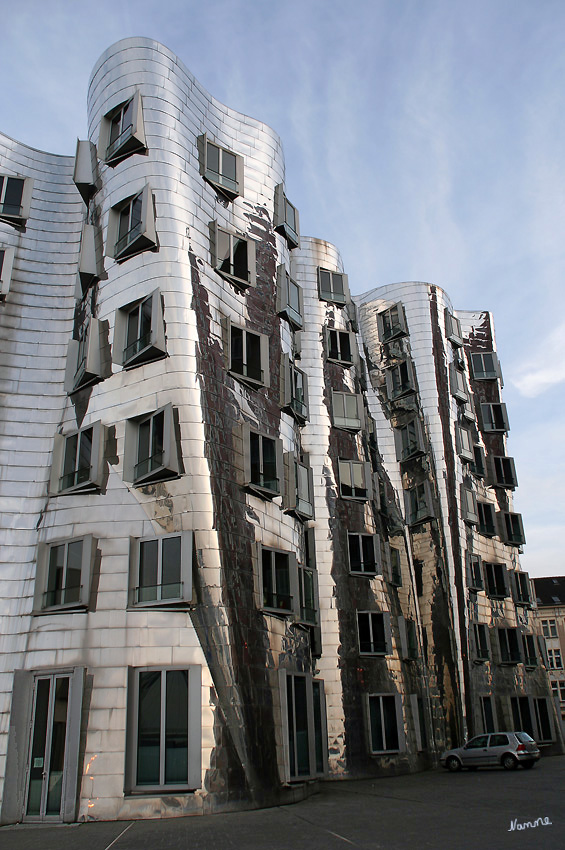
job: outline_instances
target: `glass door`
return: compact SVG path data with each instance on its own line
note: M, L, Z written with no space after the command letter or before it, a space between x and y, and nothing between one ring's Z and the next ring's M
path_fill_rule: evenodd
M65 777L65 758L67 743L68 714L70 675L48 675L36 678L34 686L30 760L28 774L26 817L32 819L60 819Z

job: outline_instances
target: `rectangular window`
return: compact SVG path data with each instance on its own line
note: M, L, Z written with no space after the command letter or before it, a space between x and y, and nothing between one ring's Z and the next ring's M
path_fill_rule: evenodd
M166 356L166 345L162 293L157 289L150 294L117 310L115 316L115 322L113 352L113 362L125 368L130 368Z
M303 325L303 315L304 313L302 288L291 277L283 263L277 267L277 313L287 319L293 330L300 330Z
M555 619L542 619L542 630L544 638L557 638L557 628Z
M476 496L473 490L463 485L461 487L461 506L463 519L467 524L478 525L479 520Z
M156 606L186 604L192 600L192 532L178 533L140 539L132 538L130 544L130 592L129 605L134 606Z
M369 464L361 461L339 459L338 464L340 495L343 498L362 501L366 501L372 497L370 470Z
M13 247L4 246L0 246L0 300L4 300L9 292L12 278L12 272L15 250Z
M336 427L351 431L359 431L363 426L364 417L363 400L360 394L345 392L339 392L332 389L332 424Z
M244 430L244 457L245 467L244 484L251 491L264 498L270 498L280 495L282 491L281 486L283 471L282 441L278 438L273 438L250 429L246 424Z
M477 511L479 519L478 529L480 533L489 536L494 536L496 532L495 510L493 504L482 502L477 502Z
M415 391L415 385L414 374L411 361L405 360L386 370L385 377L388 396L390 400L394 400Z
M482 560L480 555L469 552L467 554L467 565L468 587L474 590L480 591L484 589L484 585L482 567Z
M299 459L291 452L285 454L284 459L286 474L286 485L284 495L284 508L286 512L291 513L301 519L312 519L314 515L314 500L313 473L308 461L308 454L303 454Z
M269 386L269 340L267 335L251 331L245 328L235 325L228 320L228 361L230 373L251 386Z
M445 330L446 338L451 341L453 345L460 347L463 345L463 341L460 322L458 319L449 312L448 308L445 308L444 314L445 322Z
M105 430L99 421L67 435L56 434L54 444L50 488L50 494L70 494L78 492L92 492L98 490L101 486L104 467L104 442Z
M468 401L468 394L465 377L465 373L457 368L455 363L450 363L450 380L451 394L458 400L464 402Z
M483 352L481 353L471 353L471 359L472 375L475 380L486 380L497 379L501 377L500 368L498 358L495 352Z
M481 403L480 408L481 413L482 429L486 432L506 432L510 431L506 407L505 403Z
M525 732L535 739L536 735L534 729L530 704L530 699L527 695L522 697L511 697L510 700L514 729Z
M356 342L355 335L349 331L340 331L326 328L327 355L329 360L340 364L347 367L353 365L356 361Z
M99 155L108 165L113 167L127 157L135 153L140 153L146 150L146 141L144 129L142 102L140 94L136 92L132 98L120 104L104 116L100 126Z
M402 576L400 552L398 548L389 545L387 549L388 553L390 583L395 586L398 587L402 586Z
M30 210L32 183L31 179L27 178L4 175L0 175L0 220L18 227L23 226L29 216Z
M490 654L487 626L483 624L475 623L474 626L475 648L475 656L477 661L485 661L489 660Z
M486 469L485 452L482 446L475 444L473 446L473 457L469 465L469 471L477 477L484 478Z
M496 725L493 701L492 696L485 696L480 697L482 718L483 722L483 731L486 733L491 733L496 731Z
M456 425L456 443L458 455L465 461L474 461L473 440L472 435L470 430L466 428Z
M532 603L532 598L528 573L524 572L513 572L513 598L515 603L522 606L531 607Z
M39 544L34 595L34 613L38 614L52 609L79 610L87 608L90 600L90 588L93 563L96 550L96 539L89 534L80 538L47 544Z
M239 288L255 287L256 283L256 246L254 240L221 227L215 221L210 223L212 265L218 274Z
M175 409L169 404L155 412L126 422L124 461L124 480L139 486L157 481L178 477L181 473L181 459L179 439L176 434L178 426L175 421Z
M283 354L281 362L281 407L293 415L300 424L304 423L308 418L309 413L308 400L308 386L307 375L292 362L287 354Z
M379 535L375 534L353 533L348 533L348 544L349 566L350 572L365 575L374 575L381 572L380 563L380 540Z
M434 516L430 482L425 481L410 488L404 491L406 519L409 525L414 525L433 518Z
M313 570L300 566L298 570L299 599L300 613L300 621L309 625L316 625L318 621L317 580L316 574Z
M535 636L531 634L523 634L522 637L524 665L532 667L536 667L538 662L537 657Z
M231 201L239 196L243 196L244 166L243 157L213 142L205 134L197 138L199 156L200 172L204 179L222 195Z
M522 659L520 648L519 635L518 629L514 628L497 628L501 663L512 665L520 663Z
M340 305L344 305L350 300L348 286L347 275L334 271L328 270L318 267L318 279L319 295L320 299Z
M403 739L403 732L401 699L399 694L375 694L368 696L369 736L370 752L375 754L389 752L397 752L402 749Z
M547 652L549 668L552 669L563 669L562 657L560 649L554 649L548 648Z
M130 668L128 696L128 760L127 791L167 792L192 790L201 787L201 668L197 665L178 669Z
M502 540L510 545L522 546L526 543L521 514L502 511L498 514Z
M422 426L419 419L414 419L404 425L394 428L394 435L397 461L402 462L421 454L424 453L424 443Z
M111 375L111 368L108 347L108 322L99 320L93 317L87 317L78 330L78 339L70 339L68 346L64 385L66 391L70 394L83 388L99 382Z
M401 616L398 620L400 639L401 653L403 660L416 660L419 656L417 636L417 630L415 620Z
M264 610L282 614L298 613L298 605L299 601L297 565L295 556L291 553L260 546L261 581L262 605Z
M363 655L384 655L391 654L392 650L390 619L390 614L377 612L357 612L358 637L359 641L359 652Z
M483 562L486 590L487 595L491 598L504 598L508 596L507 570L505 565L500 563L493 563Z
M327 735L324 684L322 680L313 679L311 674L295 673L285 670L279 670L285 747L286 753L287 777L289 781L302 780L323 775L327 772Z
M298 211L288 200L285 193L283 184L279 184L275 187L274 206L274 224L275 230L283 235L286 239L289 249L299 248L300 240L299 216Z
M538 733L535 739L539 742L550 742L554 740L553 733L551 716L548 707L548 700L544 697L534 697L532 700Z
M408 329L403 306L398 302L387 309L377 313L377 321L380 341L384 343L394 339L408 334Z
M147 183L142 191L125 199L111 208L109 213L107 243L107 254L114 258L117 262L121 262L143 251L156 249L157 243L153 197L151 188Z
M497 486L503 487L509 489L514 489L517 485L517 479L514 461L513 457L503 456L495 456L492 458L493 468L493 483Z

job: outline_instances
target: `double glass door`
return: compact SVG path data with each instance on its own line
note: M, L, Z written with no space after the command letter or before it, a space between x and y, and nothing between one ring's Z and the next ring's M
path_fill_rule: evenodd
M63 798L68 730L70 675L59 675L53 674L35 678L34 684L30 756L27 787L26 816L31 819L60 819Z

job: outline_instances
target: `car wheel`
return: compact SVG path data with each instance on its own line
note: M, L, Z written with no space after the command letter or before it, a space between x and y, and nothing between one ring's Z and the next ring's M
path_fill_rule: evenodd
M531 761L529 762L523 762L523 767L526 769L532 769L534 766L535 762Z
M452 756L447 759L446 764L447 769L451 772L457 772L461 770L461 764L459 760L454 756Z
M512 754L508 753L502 757L501 763L505 770L513 770L517 768L517 762L515 758Z

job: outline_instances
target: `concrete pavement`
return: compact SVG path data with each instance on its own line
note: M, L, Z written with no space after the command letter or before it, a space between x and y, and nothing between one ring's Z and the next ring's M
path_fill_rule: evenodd
M0 828L0 850L73 850L84 847L88 850L319 850L346 850L351 847L366 850L403 850L410 848L437 850L539 850L561 850L565 845L565 756L543 759L533 770L508 772L496 768L451 774L441 769L415 775L355 781L322 783L320 793L296 805L240 813L151 821L89 823L64 826L20 825ZM526 822L539 825L519 829Z

